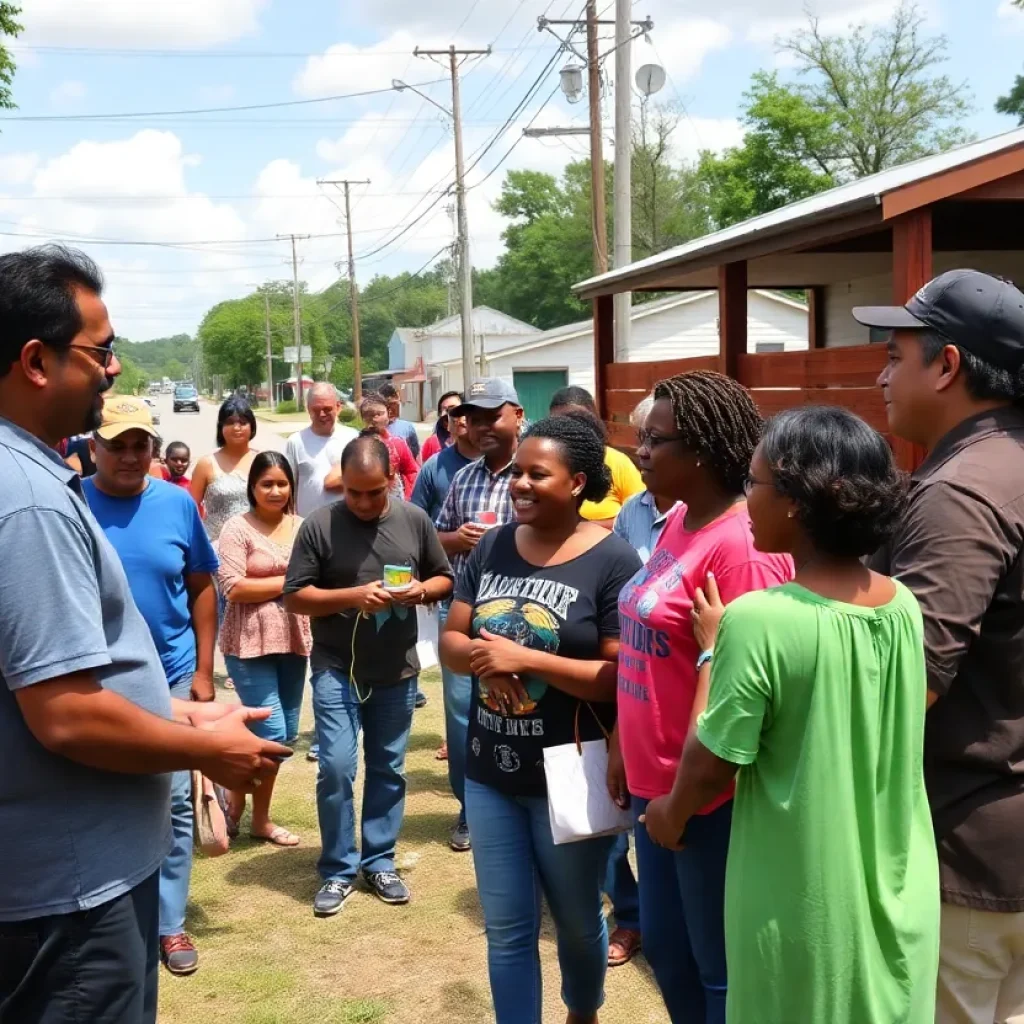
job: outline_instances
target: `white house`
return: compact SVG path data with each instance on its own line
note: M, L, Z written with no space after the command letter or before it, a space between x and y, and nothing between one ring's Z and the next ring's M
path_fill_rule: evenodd
M594 391L593 323L590 319L540 333L518 344L486 350L486 375L500 377L514 383L530 419L546 415L551 394L568 383ZM630 346L619 360L642 362L717 354L719 349L718 302L716 291L678 292L666 298L633 306ZM776 292L757 290L749 293L748 312L749 352L779 352L808 348L808 310L806 304ZM437 364L443 379L449 380L453 371L462 379L457 351L452 359Z
M376 378L389 378L401 387L403 400L402 415L407 418L419 419L421 399L424 413L435 407L441 394L449 390L462 390L461 353L461 317L457 314L427 327L419 328L396 328L389 342L389 367L385 373L372 375ZM543 334L538 328L486 306L476 306L472 315L475 351L488 355L538 339Z

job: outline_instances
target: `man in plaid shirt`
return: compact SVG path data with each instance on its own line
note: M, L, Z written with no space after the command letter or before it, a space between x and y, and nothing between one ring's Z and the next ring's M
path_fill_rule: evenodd
M449 558L458 583L469 554L490 527L511 522L514 514L509 492L512 465L523 420L523 412L517 393L511 385L497 378L485 378L473 382L462 405L450 411L453 417L466 416L470 442L482 453L482 458L461 469L455 476L435 524L443 547ZM472 848L465 818L465 771L468 718L472 695L471 676L454 673L442 665L450 785L460 804L460 814L448 840L452 849L460 853ZM448 607L447 603L440 609L441 629L446 622Z

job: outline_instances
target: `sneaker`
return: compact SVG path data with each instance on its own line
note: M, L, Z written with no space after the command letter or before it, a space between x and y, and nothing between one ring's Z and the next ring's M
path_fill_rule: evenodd
M319 760L319 744L313 744L308 751L306 755L306 761L313 763L317 763Z
M449 839L449 845L452 850L456 852L466 852L472 849L470 834L467 823L463 820L459 820L451 831Z
M353 887L351 883L339 880L332 880L325 883L315 896L313 905L314 915L323 917L335 915L341 910L345 900L353 893Z
M395 872L372 872L364 875L365 879L371 890L381 901L390 904L404 904L409 902L410 896L409 890L401 879Z
M171 974L179 976L190 975L198 969L198 953L190 938L184 932L174 935L160 937L160 951L161 959L167 969Z
M421 709L427 705L428 701L427 695L421 691L417 690L414 705L415 709Z

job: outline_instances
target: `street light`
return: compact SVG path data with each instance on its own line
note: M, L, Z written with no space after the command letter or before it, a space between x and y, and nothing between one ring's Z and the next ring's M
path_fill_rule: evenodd
M434 100L428 95L415 87L398 79L392 79L392 88L399 93L408 90L416 94L426 101L430 103L449 119L454 119L453 113Z
M575 104L581 99L583 92L583 69L580 65L570 62L560 71L560 87L568 102Z

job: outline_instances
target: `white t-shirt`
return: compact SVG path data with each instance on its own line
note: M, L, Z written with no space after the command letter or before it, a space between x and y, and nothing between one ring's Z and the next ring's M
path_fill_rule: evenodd
M332 434L326 437L316 434L308 427L290 436L286 444L285 453L296 477L297 491L297 514L305 519L315 510L331 503L340 497L340 492L324 490L324 482L328 474L340 461L342 453L347 444L358 436L357 430L337 424Z

